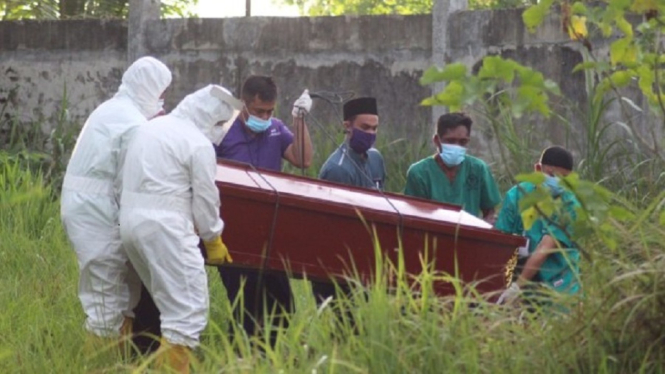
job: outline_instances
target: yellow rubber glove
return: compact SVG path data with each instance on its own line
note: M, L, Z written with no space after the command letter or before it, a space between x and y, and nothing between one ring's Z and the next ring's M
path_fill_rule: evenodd
M220 235L219 236L210 241L203 241L207 256L206 264L215 265L221 265L225 263L231 263L233 262L227 247L223 242Z

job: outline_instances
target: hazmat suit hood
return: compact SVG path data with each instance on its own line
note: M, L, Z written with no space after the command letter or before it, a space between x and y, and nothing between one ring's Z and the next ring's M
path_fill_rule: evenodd
M127 96L137 106L140 111L147 119L151 119L163 110L160 97L172 81L172 75L168 67L158 60L150 56L140 58L133 63L123 74L122 81L116 96Z
M228 90L221 86L211 84L185 97L175 109L170 113L174 116L192 121L203 134L214 144L219 145L230 125L238 116L242 108L242 102L232 96Z

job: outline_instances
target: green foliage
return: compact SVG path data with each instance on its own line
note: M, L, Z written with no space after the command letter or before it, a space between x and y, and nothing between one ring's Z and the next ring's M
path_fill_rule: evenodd
M478 101L487 100L494 100L507 106L514 117L519 118L526 113L538 112L546 117L551 116L551 110L547 104L550 95L561 95L558 86L550 80L545 79L542 74L522 65L511 59L507 59L497 56L486 56L482 62L482 66L476 75L468 74L465 66L459 63L453 63L440 70L434 66L425 71L420 81L421 84L429 84L437 82L446 82L446 87L442 92L424 100L423 105L445 105L452 111L458 111L470 107Z
M40 121L27 123L20 121L13 113L9 104L20 88L14 87L6 95L5 104L0 110L0 129L8 129L5 133L0 132L0 147L9 155L16 158L27 164L31 170L40 170L45 182L54 186L59 189L61 185L69 158L82 124L70 120L68 108L69 104L66 84L63 89L58 111L52 118L44 119Z
M450 111L468 110L480 116L479 126L491 144L485 151L501 161L498 169L501 174L514 175L530 168L537 156L535 144L550 144L543 121L549 126L558 126L565 135L566 145L579 156L578 170L582 177L613 187L620 193L638 196L646 203L665 187L659 171L665 164L661 135L665 128L665 102L662 65L665 60L660 47L663 19L661 11L656 18L650 11L661 6L651 2L608 1L607 6L578 2L540 1L523 11L523 22L533 32L556 5L560 5L561 19L571 38L581 43L583 60L571 73L582 72L586 83L587 103L573 102L561 96L557 86L541 74L514 61L493 56L485 57L478 72L472 75L462 63L451 63L440 70L435 67L425 70L420 84L445 83L445 89L424 100L422 104L446 106ZM606 57L590 44L611 35L607 42L610 52ZM643 95L650 109L648 114L637 104L641 98L636 96L635 90ZM655 117L645 130L636 120ZM609 116L608 111L619 107L621 116ZM593 24L592 33L587 35L586 22ZM636 16L646 15L640 22Z
M0 0L0 20L45 19L97 18L126 18L128 14L129 0ZM188 9L197 4L199 0L161 0L161 7L162 16L191 17L195 15Z
M57 212L53 205L54 196L49 185L45 185L44 179L40 170L34 170L29 166L31 162L22 155L11 156L3 152L0 155L0 213L0 225L8 232L19 232L34 238L42 236L44 228L48 226Z
M424 14L431 13L434 0L347 0L343 1L339 0L282 0L285 4L298 6L300 10L301 14L307 14L311 16L352 15L403 14Z
M523 21L525 25L530 31L534 31L536 27L540 25L549 13L550 8L554 1L555 0L545 0L533 5L523 12Z
M428 14L432 12L434 0L279 0L284 4L298 6L301 14L312 16L366 15L397 14L403 15L420 14ZM532 0L469 0L469 9L495 9L520 7L534 3L536 2Z
M661 117L665 116L663 73L662 63L663 59L660 41L665 30L663 26L665 3L659 1L641 0L632 2L628 1L612 0L603 5L586 6L580 2L576 2L570 7L566 1L557 2L562 5L562 22L565 28L571 24L571 14L579 15L599 30L602 37L616 39L610 43L609 58L590 54L591 59L576 67L576 69L592 69L598 72L601 80L596 94L601 96L611 91L618 94L618 89L629 86L637 82L637 86L648 101L652 111ZM532 6L524 12L524 21L532 31L543 22L542 15L547 14L555 2L549 1ZM590 41L593 35L583 41L586 47L591 50ZM656 144L650 143L649 148L654 149Z

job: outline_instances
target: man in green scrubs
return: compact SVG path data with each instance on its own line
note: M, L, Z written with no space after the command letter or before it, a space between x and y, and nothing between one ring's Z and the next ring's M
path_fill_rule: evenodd
M462 113L450 113L440 116L437 123L437 132L433 137L433 141L439 151L436 155L428 157L413 164L408 168L406 186L404 191L405 195L427 199L461 206L465 211L491 222L494 218L494 210L501 200L497 186L490 170L485 162L475 157L466 154L466 147L470 139L472 120Z
M556 291L571 294L579 293L579 268L580 254L572 238L573 232L573 224L576 218L576 208L581 205L574 194L560 186L559 177L569 175L573 169L573 158L571 153L563 147L553 146L544 150L539 161L535 166L536 171L545 173L545 182L540 187L528 182L523 182L511 188L506 195L495 224L495 228L506 233L524 235L528 240L528 244L519 251L518 264L515 273L518 277L500 297L499 303L510 302L515 299L528 284L538 287L543 286ZM520 201L538 188L544 188L549 191L555 202L552 212L544 212L545 208L540 211L547 214L545 218L533 207L520 207Z

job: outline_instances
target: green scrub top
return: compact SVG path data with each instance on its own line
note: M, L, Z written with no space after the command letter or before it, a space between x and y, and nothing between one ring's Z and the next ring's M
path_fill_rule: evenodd
M468 154L460 165L454 180L451 182L437 162L436 155L419 161L411 165L407 172L407 179L404 194L409 196L418 197L461 206L465 211L478 217L482 217L482 210L489 210L494 208L502 201L495 181L489 168L485 162Z
M321 179L353 186L378 189L383 190L386 176L383 156L377 149L371 148L363 155L357 153L350 148L346 142L333 152L323 165L319 174L319 178Z
M532 183L524 182L513 187L507 192L495 223L495 228L505 233L523 235L529 240L529 255L534 252L544 235L549 235L556 239L565 250L551 254L542 265L534 280L558 291L573 294L579 292L579 269L580 255L579 251L566 233L573 237L573 225L576 218L576 208L581 205L573 193L566 191L559 197L562 201L562 209L553 213L548 219L538 218L529 230L524 230L519 203L522 198L535 190L536 186Z

